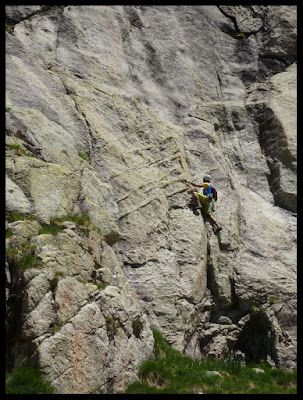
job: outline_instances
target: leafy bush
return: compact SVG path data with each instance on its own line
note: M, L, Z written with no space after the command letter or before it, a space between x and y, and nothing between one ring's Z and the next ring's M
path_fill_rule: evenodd
M9 394L54 394L55 390L52 386L44 377L42 373L39 369L33 367L27 366L24 366L17 368L10 373L6 379L6 393Z

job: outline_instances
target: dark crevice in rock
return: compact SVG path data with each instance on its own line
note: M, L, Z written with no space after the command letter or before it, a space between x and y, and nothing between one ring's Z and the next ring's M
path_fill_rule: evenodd
M138 12L135 7L136 6L125 6L124 9L132 26L133 26L140 29L144 26L142 22Z
M283 72L291 65L297 62L297 57L288 55L284 56L280 56L271 54L260 54L258 62L258 81L263 82L267 80L271 77L279 73Z
M56 40L56 48L55 52L56 56L55 57L55 61L57 61L57 50L60 42L59 38L60 30L62 24L64 8L62 9L60 9L59 19L58 24L56 35L57 35Z
M142 263L133 263L129 262L125 263L125 267L130 267L135 269L144 267L147 263L153 262L157 263L159 261L156 259L150 259L148 260L147 260Z
M56 7L58 7L62 8L62 6L58 6L44 5L46 6L41 6L41 8L40 9L28 14L24 17L16 18L18 17L13 18L13 17L6 16L6 23L11 25L15 25L26 20L28 20L32 18L33 16L38 15L42 15L47 13L49 9Z
M275 204L276 205L289 211L296 212L297 210L297 198L296 194L286 192L281 186L281 169L283 168L293 173L296 173L296 160L292 153L289 150L287 138L282 125L275 115L272 109L266 106L263 102L261 105L247 105L247 110L253 117L259 126L258 137L261 149L266 157L270 172L268 179L269 186L274 198Z
M23 314L22 303L24 288L23 278L18 269L18 255L16 254L7 253L6 257L11 281L6 283L6 286L8 290L8 297L6 303L6 334L7 338L6 343L6 369L9 370L15 367L15 353L14 348L16 343L20 342L21 338L22 318Z
M16 131L11 131L13 130L7 128L5 132L7 136L14 137L18 139L20 139L24 142L23 144L26 149L27 149L39 159L47 163L47 159L46 159L43 154L43 150L39 143L34 136L34 135L17 117L13 114L11 114L9 118L9 122L7 120L7 125L10 121L12 121L12 125L15 123L20 126L21 124L21 129L16 129Z
M209 242L207 245L207 289L209 289L215 304L218 304L218 289L215 277L215 273L211 255L211 248Z
M271 328L271 324L265 312L259 311L251 314L250 319L246 323L240 335L236 345L236 348L245 354L245 362L254 362L258 363L265 359L266 362L268 355L278 366L278 360L274 351L274 332Z
M70 97L73 101L77 112L82 118L81 119L82 122L83 120L87 128L87 132L89 133L89 143L87 147L86 147L88 154L89 163L91 163L92 154L92 145L91 141L94 136L90 126L90 124L86 117L85 113L82 112L74 98L73 95L75 95L74 92L69 89L64 80L60 75L61 74L57 74L66 92L66 95Z
M234 16L230 15L223 10L221 6L217 6L221 13L227 18L231 20L234 26L235 32L239 32L240 31L238 26L236 18Z
M143 326L143 324L140 319L137 319L133 321L132 324L133 333L136 338L140 338L140 336Z
M234 26L234 30L233 30L228 26L224 26L224 27L223 31L236 39L246 39L251 35L256 34L262 30L263 26L258 29L253 31L251 29L249 32L241 30L238 24L237 19L234 15L231 15L226 12L221 6L217 6L221 13L232 22ZM252 18L256 14L252 9L253 13Z

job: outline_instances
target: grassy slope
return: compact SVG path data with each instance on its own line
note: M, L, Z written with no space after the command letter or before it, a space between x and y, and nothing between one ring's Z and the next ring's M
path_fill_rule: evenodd
M288 372L278 369L270 367L267 363L258 364L252 364L243 366L240 362L232 359L218 360L207 359L195 360L185 356L170 347L166 340L161 336L159 332L154 331L155 345L155 359L146 361L141 365L139 373L140 381L135 382L128 387L125 393L132 394L147 394L151 393L178 394L196 393L213 394L295 394L297 391L297 385L296 381L297 375L296 371ZM218 376L210 374L206 371L217 371L223 376ZM252 368L261 368L264 372L257 372Z

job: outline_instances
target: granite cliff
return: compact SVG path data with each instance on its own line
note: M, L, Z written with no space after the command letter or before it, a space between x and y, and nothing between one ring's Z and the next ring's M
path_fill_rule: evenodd
M248 361L265 359L274 366L286 369L296 368L296 214L297 210L296 87L296 6L6 6L6 233L7 367L17 367L26 358L44 371L59 393L96 393L122 390L137 377L138 367L143 360L152 356L153 345L152 327L160 330L173 347L192 357L235 354ZM188 206L191 198L185 180L200 182L205 173L209 173L218 192L215 216L224 229L216 236L208 221L194 215Z

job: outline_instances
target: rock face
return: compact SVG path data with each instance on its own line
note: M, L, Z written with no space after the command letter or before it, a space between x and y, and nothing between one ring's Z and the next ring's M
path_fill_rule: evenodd
M25 356L44 371L59 393L93 393L122 391L137 378L139 363L152 356L153 344L152 327L160 330L175 348L193 357L241 354L247 361L263 359L278 367L289 369L296 368L296 97L296 6L6 6L6 173L7 231L6 292L8 307L8 366L19 366ZM201 183L204 173L210 174L219 196L214 215L224 229L216 236L209 222L193 214L189 207L190 195L185 180ZM57 234L44 232L44 227L55 225ZM79 222L74 215L89 217L90 223Z

